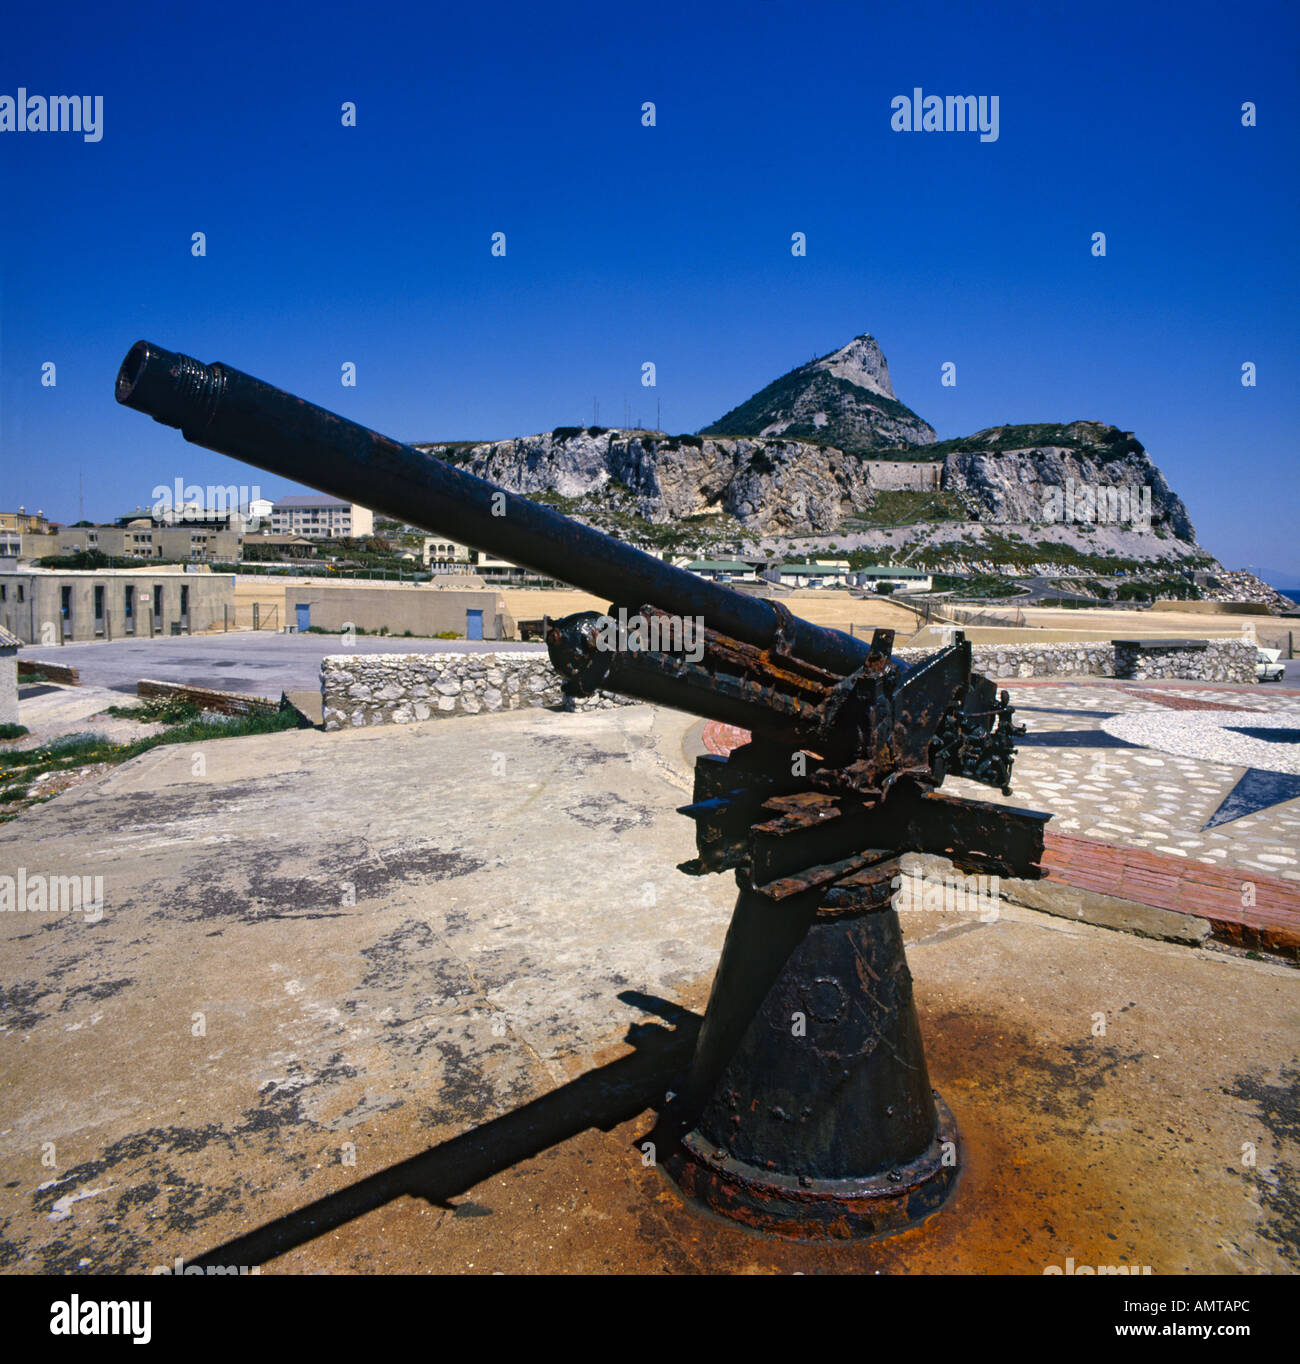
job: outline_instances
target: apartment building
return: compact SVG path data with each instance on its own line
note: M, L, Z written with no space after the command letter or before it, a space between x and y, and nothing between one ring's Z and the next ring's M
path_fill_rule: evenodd
M51 529L51 525L40 509L34 514L26 513L25 508L20 506L17 512L0 512L0 533L5 532L24 534L45 534Z
M271 513L271 531L278 535L300 535L311 539L359 538L374 535L374 519L371 511L358 505L322 494L283 497L274 503Z
M239 562L242 558L243 535L234 530L222 529L215 525L191 525L161 526L143 517L124 526L105 526L62 528L56 534L56 547L49 552L64 555L93 550L109 556L174 561L211 562Z

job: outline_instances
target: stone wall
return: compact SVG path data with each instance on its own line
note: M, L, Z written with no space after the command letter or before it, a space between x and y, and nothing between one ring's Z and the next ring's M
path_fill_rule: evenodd
M1256 645L1252 641L1237 639L1212 639L1204 641L1169 641L1170 645L1181 645L1186 647L1152 647L1149 642L1135 644L1116 640L1116 676L1138 679L1184 678L1234 682L1256 682Z
M941 477L944 466L941 462L882 461L863 460L872 489L884 490L938 491L941 486Z
M1000 645L974 645L972 651L974 670L990 677L1005 678L1054 676L1070 677L1087 676L1114 677L1114 646L1107 642L1063 642L1043 645L1016 644ZM907 662L915 662L933 652L933 648L895 650L895 656Z
M372 654L332 655L322 659L321 676L324 729L329 730L392 723L401 723L530 707L550 707L571 710L600 709L633 702L601 692L587 698L566 698L561 691L561 681L543 650L504 650L491 652L446 652L398 655Z
M636 703L602 691L589 698L566 698L545 651L504 650L487 653L446 652L402 655L360 654L326 656L320 665L324 726L328 730L536 707L587 710ZM1254 682L1255 646L1244 640L1207 640L1202 648L1120 647L1120 672L1116 671L1117 645L1106 642L1081 642L1038 645L974 646L974 670L997 679L1052 676L1079 677L1179 678L1220 682ZM912 663L930 654L934 649L899 649L895 656Z
M1194 642L1205 647L1185 648L1117 646L1114 642L1066 642L1047 644L973 645L973 669L993 678L1060 676L1065 677L1092 676L1140 680L1159 678L1249 683L1255 681L1255 645L1235 638ZM930 649L898 649L894 654L905 662L914 662L934 651Z

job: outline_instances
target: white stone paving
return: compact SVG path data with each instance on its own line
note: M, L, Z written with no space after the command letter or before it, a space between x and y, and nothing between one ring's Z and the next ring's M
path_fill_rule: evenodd
M1014 681L1009 688L1017 719L1033 734L1096 729L1151 748L1022 747L1017 751L1010 798L966 780L951 779L943 789L968 797L1053 812L1050 829L1223 866L1238 866L1300 882L1300 798L1274 806L1210 830L1202 829L1249 766L1298 773L1296 745L1274 744L1231 733L1227 726L1256 725L1288 729L1300 727L1300 706L1294 696L1251 691L1169 688L1172 695L1219 705L1243 706L1268 717L1265 721L1234 711L1176 711L1114 685L1076 684L1016 688ZM1117 712L1112 719L1047 710Z
M1252 724L1254 718L1227 711L1166 711L1157 713L1120 715L1101 722L1101 729L1114 737L1167 753L1300 776L1300 743L1278 743L1234 732L1244 724ZM1300 732L1300 710L1286 711L1268 712L1267 727ZM1156 790L1167 789L1157 784Z

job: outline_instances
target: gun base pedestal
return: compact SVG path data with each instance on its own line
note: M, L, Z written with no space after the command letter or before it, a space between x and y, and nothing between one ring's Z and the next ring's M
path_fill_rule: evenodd
M828 907L825 892L813 891L777 902L742 886L707 1009L686 1089L673 1117L677 1133L664 1165L683 1192L709 1209L759 1231L794 1238L864 1238L903 1231L935 1214L955 1185L959 1159L958 1131L950 1110L930 1087L899 922L888 896L900 869L892 856L857 878L861 904L846 906L842 894Z
M694 1130L686 1136L668 1168L682 1192L712 1211L760 1232L795 1239L860 1239L893 1234L921 1224L940 1209L954 1186L958 1170L951 1158L959 1140L956 1122L944 1101L936 1093L937 1131L930 1148L917 1159L869 1178L830 1180L796 1177L758 1169L732 1158L716 1159L717 1148Z

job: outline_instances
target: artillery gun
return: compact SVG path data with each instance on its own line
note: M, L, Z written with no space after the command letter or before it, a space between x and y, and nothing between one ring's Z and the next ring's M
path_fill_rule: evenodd
M116 400L181 430L186 440L494 554L612 600L608 613L581 613L544 625L549 656L571 695L608 690L740 727L752 738L725 758L706 754L696 761L694 800L681 811L695 820L697 856L681 867L694 875L734 869L740 890L689 1075L660 1120L671 1147L664 1163L683 1189L717 1211L762 1230L793 1236L861 1236L902 1229L934 1213L953 1186L960 1163L956 1121L930 1086L895 904L907 852L942 854L966 872L1038 877L1046 814L939 794L946 777L964 777L1009 793L1016 729L1007 693L971 669L971 645L962 637L911 665L893 657L893 631L877 629L869 642L797 618L782 604L707 581L424 453L222 364L208 365L142 340L130 349L116 379Z

